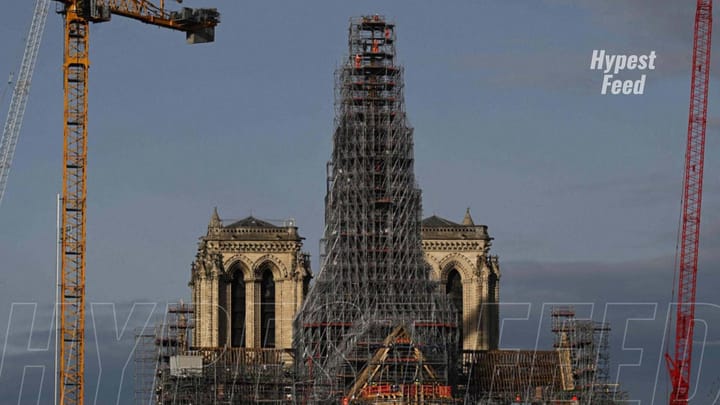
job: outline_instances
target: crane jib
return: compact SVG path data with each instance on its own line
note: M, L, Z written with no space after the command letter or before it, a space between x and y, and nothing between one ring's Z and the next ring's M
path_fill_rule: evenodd
M37 0L35 7L31 24L24 51L20 68L14 88L7 117L0 140L0 204L1 204L7 184L15 149L17 144L29 95L31 82L49 10L50 0Z
M666 355L672 387L670 401L672 405L687 404L690 396L690 383L695 311L702 196L709 78L712 22L712 0L697 0L694 30L691 87L686 150L684 167L680 251L677 297L676 326L673 357Z

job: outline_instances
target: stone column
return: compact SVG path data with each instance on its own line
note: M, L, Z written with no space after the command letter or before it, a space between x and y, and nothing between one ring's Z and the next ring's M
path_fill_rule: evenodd
M212 278L208 277L204 274L200 273L197 278L194 285L194 300L196 316L195 340L194 345L201 347L212 347L216 345L213 336L215 326L214 322L216 318L214 315L215 309L213 302L213 282Z
M258 304L260 291L259 290L259 284L255 279L246 280L246 302L245 331L246 329L245 339L246 347L253 348L258 347L255 341L259 342L258 329L259 331L259 309Z
M193 268L193 272L190 285L192 290L192 301L195 313L194 316L195 327L193 330L193 339L192 346L201 346L201 341L202 331L200 322L202 319L201 311L202 307L200 304L199 293L199 289L201 281L195 275L195 271Z
M480 325L480 343L479 350L488 350L490 347L491 317L492 309L490 305L488 305L490 293L489 288L489 280L490 270L487 266L483 265L480 275L481 298L479 301L479 309L481 320Z
M208 307L209 319L208 325L210 329L209 338L209 346L214 347L218 347L218 317L219 313L218 296L218 279L217 274L211 273L208 278L208 285L207 289L209 297Z
M224 278L218 281L219 289L219 305L218 309L219 341L219 346L223 346L227 347L231 346L232 330L232 285L231 280Z
M289 284L285 279L275 280L275 312L274 316L275 322L275 347L279 349L285 348L285 333L287 320L285 316L287 310L291 305L288 301L289 294L285 290Z
M462 278L463 297L462 320L463 334L460 338L462 342L462 350L475 350L478 337L478 325L477 304L480 292L476 281L472 278Z

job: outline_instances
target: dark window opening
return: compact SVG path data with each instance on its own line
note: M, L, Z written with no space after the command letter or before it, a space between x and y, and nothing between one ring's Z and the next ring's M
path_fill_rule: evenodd
M264 270L261 283L261 347L266 348L275 348L275 285L272 273L269 268Z
M237 271L231 285L231 323L232 327L231 336L231 347L245 347L245 329L246 307L246 288L242 273L241 271Z
M459 348L462 352L463 346L463 310L463 290L461 277L459 273L456 269L452 269L448 275L446 290L450 300L457 312L458 327L457 327L459 339Z

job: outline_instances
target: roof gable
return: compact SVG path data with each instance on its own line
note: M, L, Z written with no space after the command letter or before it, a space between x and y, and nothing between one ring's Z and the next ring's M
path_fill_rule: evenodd
M277 228L279 227L268 222L260 220L251 216L245 218L228 225L224 228Z
M458 227L462 226L462 225L440 217L436 215L431 216L421 221L421 226L431 228L436 227Z

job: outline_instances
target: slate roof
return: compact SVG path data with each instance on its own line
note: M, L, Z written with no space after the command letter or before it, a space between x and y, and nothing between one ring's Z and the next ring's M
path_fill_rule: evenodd
M479 352L475 353L475 361L473 373L479 386L493 391L495 396L506 396L512 398L519 393L534 392L536 387L552 387L555 392L564 389L563 384L562 365L559 352L554 350L543 351L521 350L491 350L493 351ZM565 364L566 369L570 369L570 364Z
M462 227L463 225L456 223L446 219L440 217L434 214L433 216L423 219L421 223L422 227L430 228L441 227Z
M245 218L228 225L224 228L277 228L279 227L268 222L260 220L251 216Z

